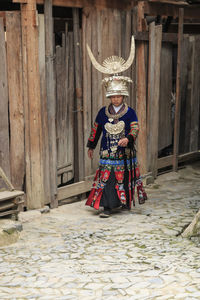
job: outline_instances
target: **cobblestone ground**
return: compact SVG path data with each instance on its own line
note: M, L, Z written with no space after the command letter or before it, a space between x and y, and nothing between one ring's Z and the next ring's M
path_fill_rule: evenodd
M103 299L109 300L124 299L134 300L139 299L200 299L200 245L198 239L189 240L181 238L180 234L184 227L189 223L200 206L200 168L196 165L180 170L178 174L172 173L159 176L156 182L147 189L149 200L142 206L137 205L129 212L116 211L110 219L102 219L90 208L84 207L84 201L62 206L29 223L22 224L24 228L18 242L8 247L0 248L0 299L39 299L43 300L58 299L82 300Z

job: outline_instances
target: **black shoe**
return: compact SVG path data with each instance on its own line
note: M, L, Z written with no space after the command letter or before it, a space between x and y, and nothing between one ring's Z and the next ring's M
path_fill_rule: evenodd
M121 207L122 211L130 210L130 208L125 204L124 203Z
M106 208L106 210L104 207L104 211L99 214L101 215L98 215L102 218L106 218L110 217L111 213L111 210Z

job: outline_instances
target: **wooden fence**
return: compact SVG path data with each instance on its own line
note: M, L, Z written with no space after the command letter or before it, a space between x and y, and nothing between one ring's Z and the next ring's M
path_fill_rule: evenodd
M92 124L99 109L107 103L101 82L103 75L93 68L86 51L86 42L90 46L95 57L100 63L110 55L120 55L126 60L129 54L131 37L133 33L136 37L136 58L132 66L125 74L133 79L133 83L130 87L130 96L127 100L129 105L140 112L138 121L141 125L140 140L138 147L141 152L143 143L147 143L148 170L156 176L158 169L172 164L172 156L158 159L158 152L173 144L173 112L172 93L175 93L175 85L177 38L166 42L161 25L150 24L148 36L142 39L139 35L140 28L137 22L137 10L99 9L92 7L82 9L82 24L79 24L79 9L73 9L73 31L69 31L67 22L62 33L62 44L51 49L52 45L48 45L48 17L39 14L38 32L38 39L39 89L40 101L36 103L31 97L31 86L27 86L27 80L31 75L27 64L26 55L27 48L26 43L27 34L23 30L24 12L6 12L4 21L0 17L0 93L1 97L0 116L0 164L16 189L23 190L32 197L32 190L30 156L41 161L39 170L35 166L34 172L40 174L40 184L44 185L44 193L43 200L34 205L38 206L52 202L52 194L55 195L58 186L58 193L56 199L60 201L68 197L88 191L94 173L98 163L98 148L92 161L87 156L86 144ZM198 57L200 45L200 36L184 36L181 63L181 108L180 121L179 154L198 151L200 147L199 123L200 109L199 89L200 71L200 63ZM54 180L52 161L55 154L52 150L55 143L57 152L56 159L57 173L57 185ZM38 116L38 138L37 143L30 136L31 130L37 136L35 125ZM28 200L26 204L28 208L35 208ZM53 121L56 126L55 137L53 130ZM41 152L41 157L37 158L37 151ZM144 154L138 158L144 159Z

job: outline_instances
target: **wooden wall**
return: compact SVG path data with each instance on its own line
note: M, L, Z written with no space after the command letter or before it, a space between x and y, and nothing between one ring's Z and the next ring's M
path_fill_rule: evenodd
M200 36L190 36L184 35L183 46L182 68L181 89L181 99L180 134L180 153L185 153L194 151L198 150L200 146L199 142L200 138L199 129L200 131L200 84L199 86L200 78L200 61L198 57L200 52Z
M26 15L25 11L6 13L6 36L4 30L3 20L0 18L0 92L1 96L0 115L1 130L0 135L0 165L11 180L15 188L26 190L30 197L38 195L40 189L36 190L36 194L32 191L33 186L31 171L31 162L35 164L36 158L41 177L40 187L43 192L42 200L34 204L38 206L52 202L51 174L50 144L53 134L49 132L53 114L49 114L50 97L48 85L52 84L55 88L55 106L56 116L53 120L56 124L56 136L53 141L57 147L56 163L57 167L58 185L62 185L70 182L90 179L95 172L99 158L98 147L92 161L88 159L86 144L93 123L99 109L109 101L104 97L105 92L100 80L105 76L93 68L86 50L86 43L88 43L98 62L102 63L104 59L111 55L117 55L127 59L129 55L131 36L137 32L137 13L135 9L127 11L116 9L99 9L92 7L82 9L82 24L78 24L79 18L77 9L73 12L74 24L74 30L69 32L67 24L62 35L62 44L56 46L51 54L47 51L46 31L46 22L43 15L38 16L39 24L29 28L34 31L35 45L39 53L34 58L38 63L38 72L39 80L36 86L26 82L31 79L31 69L27 64L27 52L32 50L27 48ZM144 141L148 142L148 157L150 162L148 171L155 171L156 177L158 151L173 143L173 125L172 118L171 93L173 89L173 67L172 62L174 55L175 47L171 42L162 42L162 28L151 23L148 38L144 41L136 41L136 58L144 60L139 62L134 61L133 66L123 74L133 78L133 83L130 87L130 96L127 100L128 104L137 111L141 106L138 90L138 80L141 79L145 88L142 92L145 100L144 106L143 119L148 130L143 137ZM199 94L200 68L198 56L200 48L200 36L188 36L184 35L183 42L181 80L180 154L198 150L200 146L200 124L199 119L200 111ZM54 60L54 67L50 81L47 65ZM36 103L31 91L32 85L39 96ZM80 190L76 184L77 191L84 191L85 186L83 181ZM30 135L33 130L35 137L39 136L36 146L34 137ZM34 116L39 119L35 128ZM28 208L35 208L32 204L28 203ZM67 195L67 191L62 191L62 195ZM142 46L142 55L138 55ZM34 174L36 180L37 167ZM34 114L37 107L37 115ZM57 189L56 183L53 189ZM140 69L143 65L142 74Z
M122 11L115 9L108 9L84 8L83 11L82 32L83 36L83 89L84 121L84 145L86 146L88 137L89 137L91 127L98 111L101 107L108 104L108 100L104 97L105 91L100 81L106 76L99 72L92 66L86 50L86 44L89 45L95 57L99 63L102 63L105 58L112 55L122 56L124 59L128 59L130 48L131 36L133 32L133 12L129 11ZM86 178L92 174L94 174L98 163L99 152L97 147L94 155L94 159L92 161L87 158L87 151L85 148L84 160L85 168L85 176ZM135 108L136 101L135 96L135 81L130 87L130 95L132 96L127 99L128 104ZM134 63L131 69L127 70L126 75L129 76L135 72ZM134 78L136 76L130 76Z

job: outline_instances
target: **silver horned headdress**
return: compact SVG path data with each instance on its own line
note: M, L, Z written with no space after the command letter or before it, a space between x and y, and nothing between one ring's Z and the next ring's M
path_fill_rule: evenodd
M121 95L128 96L128 83L133 81L128 77L122 76L118 76L118 74L125 71L130 67L133 62L135 54L135 46L134 37L132 36L130 53L129 57L126 62L122 57L114 56L109 57L104 60L102 65L97 62L89 46L87 44L87 51L93 65L96 69L102 73L112 75L111 77L107 77L102 80L103 84L105 85L106 91L106 97L109 97L115 95Z

